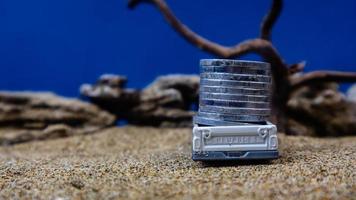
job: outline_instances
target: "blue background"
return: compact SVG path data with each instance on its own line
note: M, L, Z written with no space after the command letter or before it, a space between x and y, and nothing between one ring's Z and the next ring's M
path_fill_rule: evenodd
M0 90L50 90L63 95L78 96L78 87L85 82L94 82L102 73L115 73L129 76L129 87L143 87L154 79L157 75L173 73L198 73L198 59L212 57L190 45L173 31L166 23L154 7L147 5L141 5L133 11L126 8L127 1L116 0L0 0ZM356 71L356 0L337 1L333 0L304 0L294 1L288 0L285 4L282 14L273 31L273 42L288 63L295 63L303 60L307 61L307 70L328 69ZM212 40L227 45L233 45L245 39L253 38L259 35L260 21L270 6L270 1L254 0L182 0L176 1L168 0L169 4L178 17L195 31Z

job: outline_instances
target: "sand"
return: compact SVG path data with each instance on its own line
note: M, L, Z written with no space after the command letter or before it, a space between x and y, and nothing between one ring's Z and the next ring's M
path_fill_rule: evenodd
M205 165L201 163L192 161L190 157L190 129L166 129L125 127L123 128L111 128L92 135L77 136L61 139L33 142L7 147L0 147L0 199L142 199L317 199L356 199L356 137L331 138L325 139L316 138L287 136L280 134L281 158L268 163L225 163Z

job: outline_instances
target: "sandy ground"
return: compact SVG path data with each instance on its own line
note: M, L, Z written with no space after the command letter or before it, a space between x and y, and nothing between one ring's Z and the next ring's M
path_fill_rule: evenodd
M217 165L205 165L194 162L190 159L190 129L162 129L126 127L108 129L96 134L46 141L42 141L0 148L0 199L129 199L306 199L356 199L356 137L346 137L339 139L323 139L303 137L280 136L282 158L269 163L226 163Z

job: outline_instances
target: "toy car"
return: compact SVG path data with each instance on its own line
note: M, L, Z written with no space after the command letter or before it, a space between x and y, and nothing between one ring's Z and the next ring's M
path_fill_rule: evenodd
M277 127L269 122L264 125L256 124L252 124L232 126L202 126L195 124L193 129L192 146L192 159L195 161L224 160L245 160L258 159L262 160L267 159L276 159L279 155L278 150Z

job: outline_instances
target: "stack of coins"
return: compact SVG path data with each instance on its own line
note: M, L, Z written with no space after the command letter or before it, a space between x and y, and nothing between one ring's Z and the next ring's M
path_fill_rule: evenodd
M238 125L252 123L265 123L270 115L270 100L271 78L270 65L264 62L218 59L204 59L200 61L200 86L199 109L198 113L194 118L194 123L199 125L220 126L225 126Z

